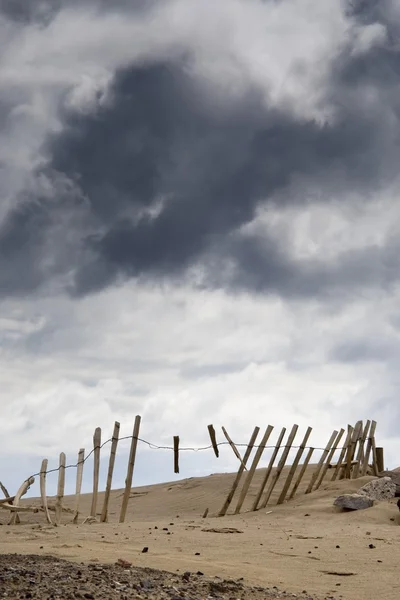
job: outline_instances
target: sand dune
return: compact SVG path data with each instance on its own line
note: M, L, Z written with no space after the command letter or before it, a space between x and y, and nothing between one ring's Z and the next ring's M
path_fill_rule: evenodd
M275 504L282 485L278 485L266 509L255 512L247 512L258 490L264 470L257 471L241 514L219 518L214 516L222 506L234 478L234 474L221 474L132 489L126 522L122 525L117 524L123 490L112 490L108 524L71 525L71 514L64 514L62 526L56 527L47 525L43 514L21 514L22 525L7 526L8 513L1 511L0 516L4 526L0 529L2 553L50 554L76 561L114 562L120 557L139 565L181 572L201 570L209 576L242 577L246 583L267 586L275 585L294 593L304 591L325 597L329 594L351 600L374 600L378 597L388 600L400 598L400 581L397 574L400 555L398 512L395 500L378 504L368 510L345 513L338 512L332 505L334 498L341 493L355 491L373 477L324 483L318 491L305 496L304 491L314 468L310 466L295 498L279 507ZM90 513L91 495L82 495L80 521ZM74 497L65 497L65 507L74 507ZM98 509L101 513L103 496L100 492ZM208 518L201 518L206 508L210 508ZM28 504L40 504L38 499L29 499ZM236 504L236 496L231 506L231 514ZM149 552L141 553L145 545Z

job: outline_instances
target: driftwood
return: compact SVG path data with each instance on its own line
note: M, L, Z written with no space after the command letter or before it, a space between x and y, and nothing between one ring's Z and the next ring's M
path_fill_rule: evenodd
M0 509L8 510L11 512L32 512L36 513L41 512L46 512L46 510L43 506L16 506L8 502L13 501L13 497L9 498L0 500ZM47 510L54 512L58 509L56 505L48 505ZM68 513L75 513L72 509L63 506L61 511Z
M9 496L3 499L0 499L0 505L8 503L12 503L14 501L15 497L15 496Z

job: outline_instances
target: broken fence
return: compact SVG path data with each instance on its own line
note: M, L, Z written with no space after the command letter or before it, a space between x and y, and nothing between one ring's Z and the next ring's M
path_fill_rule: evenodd
M346 478L356 478L371 472L375 475L384 470L382 448L377 448L375 442L376 422L368 420L364 424L360 420L353 426L348 425L346 435L344 429L334 430L325 447L317 448L307 445L313 429L308 427L299 444L295 445L299 427L295 423L288 433L285 427L281 429L274 445L267 445L275 427L268 425L257 445L260 427L255 427L248 444L235 444L223 426L222 431L226 441L218 442L213 424L208 426L211 445L200 448L180 448L180 436L173 436L173 447L158 446L139 438L141 417L136 415L132 436L120 438L120 423L115 423L112 437L102 443L102 430L96 427L93 438L93 447L86 457L84 448L79 450L77 464L66 466L66 455L62 452L59 457L59 466L55 469L48 470L48 459L43 459L40 471L24 481L13 497L0 481L0 487L5 497L0 500L0 509L10 511L9 524L19 524L21 512L43 512L48 523L60 524L63 512L72 513L72 522L77 524L80 513L80 501L84 465L93 455L93 480L91 509L85 520L100 517L100 522L108 522L108 510L116 456L119 441L127 439L131 440L125 485L119 517L120 524L125 521L132 486L138 441L152 448L173 451L174 459L174 472L179 474L179 452L187 450L205 450L212 449L218 459L220 446L229 445L239 462L239 468L223 504L217 515L221 517L226 515L234 499L236 503L233 511L235 515L241 512L255 474L267 449L272 451L263 474L262 481L250 508L253 512L266 507L280 480L282 485L278 494L277 505L294 498L316 449L322 452L304 493L308 494L319 488L329 472L331 481ZM98 502L101 449L111 443L105 491L101 512L98 514ZM73 510L63 506L66 468L76 467L75 505ZM39 475L41 507L20 505L21 499L33 484ZM53 472L58 472L57 496L53 505L49 505L46 490L46 476ZM288 463L289 453L296 450L292 463ZM243 457L238 449L242 446L246 446ZM284 478L283 471L285 466L290 467ZM336 462L333 457L338 454Z

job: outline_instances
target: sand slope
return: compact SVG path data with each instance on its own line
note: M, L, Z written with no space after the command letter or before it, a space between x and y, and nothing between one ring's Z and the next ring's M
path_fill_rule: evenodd
M71 525L71 515L65 515L61 527L46 526L44 514L21 514L22 525L9 527L5 525L9 514L2 510L0 517L4 526L0 528L2 553L19 553L52 554L75 561L115 562L116 558L124 558L137 565L182 572L200 570L211 576L243 577L246 583L267 586L275 585L294 593L304 591L324 597L329 594L351 600L375 600L378 596L387 600L400 598L400 579L397 572L400 559L398 512L395 500L381 503L368 510L341 514L332 505L334 498L341 493L355 491L372 478L366 477L353 481L329 482L330 476L317 492L305 496L304 491L314 468L310 466L295 499L280 506L275 505L282 483L278 486L266 509L256 512L246 512L257 492L264 470L257 471L241 514L220 518L214 517L222 505L233 481L235 474L224 474L132 489L126 524L118 525L118 518L123 490L112 491L110 507L110 523L104 524ZM91 495L83 495L81 503L81 520L90 513ZM65 497L65 506L74 507L74 497ZM98 513L102 511L103 494L99 494ZM206 519L200 518L207 507L210 512ZM141 553L144 546L149 548L148 553ZM232 512L236 504L236 496L231 506ZM232 532L224 532L224 528L231 528Z

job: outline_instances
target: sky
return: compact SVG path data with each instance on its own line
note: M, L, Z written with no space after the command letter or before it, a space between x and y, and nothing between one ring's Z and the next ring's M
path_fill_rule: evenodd
M47 458L54 467L62 450L74 464L80 447L90 450L95 427L102 427L103 441L111 437L114 421L121 422L121 436L131 436L135 414L143 416L140 437L160 446L171 446L175 434L185 447L208 446L207 424L214 423L220 442L222 424L237 443L247 443L255 426L273 425L272 444L283 426L299 425L298 439L312 425L311 445L324 446L332 431L366 418L377 420L377 444L384 447L387 467L399 466L400 235L400 7L393 0L113 0L0 0L0 430L2 453L0 480L13 491ZM138 485L175 479L172 452L139 445L134 482ZM238 463L229 447L222 447L218 460L211 451L181 453L181 477L236 470ZM114 485L123 485L129 442L123 442L118 457ZM73 489L74 471L67 471L67 489ZM109 447L103 449L102 486ZM56 484L55 474L48 477L51 490ZM90 465L84 482L90 486Z

